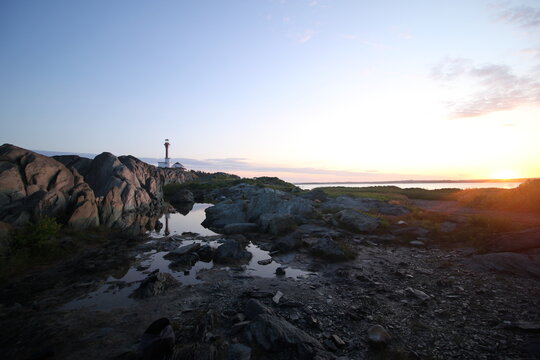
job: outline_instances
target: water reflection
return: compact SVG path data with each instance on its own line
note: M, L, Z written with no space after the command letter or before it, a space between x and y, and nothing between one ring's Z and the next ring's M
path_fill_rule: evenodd
M190 204L191 211L185 214L180 212L176 213L164 213L159 219L159 223L164 224L161 228L154 227L154 230L150 232L150 236L157 237L180 234L187 232L197 233L203 236L208 236L217 235L216 233L206 228L201 225L205 218L205 209L213 205L212 204L198 203ZM164 225L165 229L162 228Z

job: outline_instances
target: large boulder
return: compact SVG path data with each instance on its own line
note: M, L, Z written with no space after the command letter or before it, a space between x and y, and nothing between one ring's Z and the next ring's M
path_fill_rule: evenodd
M243 263L247 262L252 258L252 254L246 250L244 248L239 242L233 239L227 239L224 243L217 248L214 254L214 263L219 264L230 264Z
M61 163L51 158L9 144L5 144L0 147L0 221L5 221L17 225L23 224L27 221L33 221L42 216L49 216L58 218L65 221L69 217L68 212L72 204L71 192L75 184L74 174Z
M226 202L219 203L216 205L205 209L206 217L202 224L205 227L218 230L224 228L227 224L244 223L248 222L245 211L245 201L238 200L230 203Z
M345 209L335 214L334 218L337 225L344 227L344 228L354 232L368 232L376 230L380 223L379 219L369 215L361 213L357 211L349 209Z
M521 252L533 249L537 249L540 248L540 228L536 227L537 228L532 228L514 232L509 232L496 235L488 240L485 246L490 252Z

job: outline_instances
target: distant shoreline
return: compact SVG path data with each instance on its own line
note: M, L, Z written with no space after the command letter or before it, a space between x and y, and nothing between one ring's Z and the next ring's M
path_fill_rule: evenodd
M356 181L342 182L337 181L335 182L302 182L292 183L295 185L310 185L341 184L345 185L358 184L376 184L380 185L391 184L400 184L423 183L503 183L520 182L524 182L528 180L540 179L540 178L519 178L517 179L485 179L463 180L408 180L386 181L364 181L360 182Z

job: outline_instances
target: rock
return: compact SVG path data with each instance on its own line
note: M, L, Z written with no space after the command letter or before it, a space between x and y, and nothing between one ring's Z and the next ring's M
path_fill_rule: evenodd
M180 189L172 195L169 201L174 204L175 203L194 203L194 196L192 192L186 189Z
M283 294L282 292L278 290L274 296L273 296L272 300L275 304L279 304L280 299L282 298Z
M512 274L540 279L540 249L535 249L523 254L508 252L492 253L479 255L475 255L468 259L464 260L465 264L474 270L493 271L503 273Z
M276 353L284 352L288 353L287 358L302 359L312 359L316 356L318 352L325 352L321 343L300 329L291 324L285 320L269 314L258 314L255 318L246 328L245 335L248 340L253 342L265 350Z
M193 243L191 244L185 245L178 248L172 251L167 254L169 256L181 256L198 250L202 247L200 243Z
M351 231L358 232L367 232L374 231L378 227L380 222L377 218L367 215L360 213L357 211L349 209L345 209L337 213L334 217L338 225L342 226L347 229Z
M346 209L361 211L366 212L379 213L385 215L390 215L397 216L406 214L410 212L408 209L403 206L392 204L382 201L373 199L361 198L355 198L348 196L341 196L334 199L332 199L321 204L322 209L334 211L340 211Z
M232 203L219 203L211 207L205 208L206 217L202 224L205 227L218 230L221 230L228 224L246 223L247 221L245 210L245 201L239 200Z
M342 348L346 346L346 344L338 335L334 334L331 337L331 338L333 342L338 348Z
M323 238L321 239L317 239L310 247L310 252L319 257L332 260L339 261L346 260L347 256L343 250L339 246L335 241L329 238Z
M279 276L284 276L286 273L285 267L278 267L277 269L276 267L275 274Z
M272 263L273 259L270 258L268 259L259 260L257 263L260 265L267 265L271 263Z
M153 322L146 330L141 338L141 342L139 346L139 351L143 360L151 360L168 358L173 352L175 341L175 335L169 320L166 318L162 318Z
M214 254L214 262L217 264L228 264L242 262L247 262L252 258L252 254L243 248L240 243L235 240L231 239L227 239L224 243L217 248Z
M175 286L179 285L178 281L171 275L167 273L162 273L158 270L147 277L140 285L130 296L130 297L142 299L151 297L162 294L168 289Z
M255 299L249 299L245 306L244 312L248 319L254 320L255 319L257 315L264 314L269 314L273 315L274 311L259 301ZM271 293L270 296L272 296Z
M230 345L228 350L226 360L250 360L251 358L251 348L247 346L242 344L237 343L235 344Z
M377 324L370 327L367 334L369 343L374 346L380 347L384 347L388 345L391 341L391 337L387 330L382 326Z
M492 237L493 238L488 239L486 246L488 252L523 252L534 249L540 248L540 228L536 227L536 228L527 229L520 231L503 233Z
M420 290L414 289L410 287L409 287L404 290L408 293L408 294L417 298L421 300L422 301L426 301L430 299L430 296L428 295L424 292Z
M226 224L223 229L223 233L226 234L240 234L245 233L256 232L258 229L258 225L254 223L233 223L231 224Z
M278 235L287 233L293 231L296 227L296 223L291 215L285 215L265 213L259 217L258 221L260 228L263 232L269 233L273 235Z
M278 249L284 252L290 251L301 247L303 242L302 241L302 237L301 239L300 234L295 232L295 233L290 234L279 238L275 241L274 246L275 249Z
M214 249L209 245L203 245L197 252L197 253L199 256L200 260L204 262L208 262L212 261L214 252Z
M412 240L414 241L410 241L409 244L415 246L423 246L425 245L423 241L417 240Z

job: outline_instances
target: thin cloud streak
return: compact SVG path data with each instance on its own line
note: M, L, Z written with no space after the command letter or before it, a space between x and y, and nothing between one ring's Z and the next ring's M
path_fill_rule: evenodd
M515 75L508 66L493 64L478 66L474 66L472 60L458 58L456 59L447 59L432 70L432 78L446 83L455 81L459 79L471 80L476 83L478 90L471 95L467 100L457 100L449 101L447 105L450 112L449 118L457 118L475 117L498 111L509 110L526 105L540 105L540 81L537 73L532 71L522 76Z
M532 7L526 6L516 6L514 7L508 8L500 12L499 13L497 19L508 24L516 25L524 28L529 29L533 28L540 27L540 9L536 9Z

